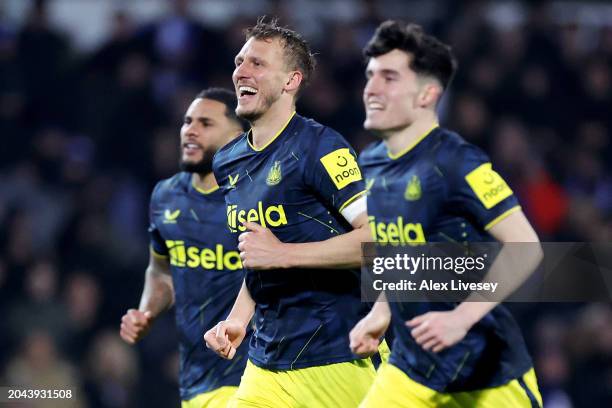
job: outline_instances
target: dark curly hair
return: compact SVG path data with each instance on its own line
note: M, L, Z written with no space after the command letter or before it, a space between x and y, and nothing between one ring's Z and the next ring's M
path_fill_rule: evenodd
M374 35L364 48L363 53L367 59L385 54L395 49L410 53L413 57L410 63L410 68L417 74L430 76L435 78L440 82L444 89L448 87L457 69L457 62L449 45L445 44L433 36L426 34L418 24L407 24L399 21L387 20L378 27Z

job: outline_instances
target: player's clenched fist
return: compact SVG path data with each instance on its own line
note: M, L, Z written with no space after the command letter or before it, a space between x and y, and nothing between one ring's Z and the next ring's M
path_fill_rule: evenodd
M147 333L151 326L153 321L152 315L150 311L143 312L136 309L129 309L126 314L124 314L121 320L120 331L120 335L123 340L130 344L134 344L144 337Z
M240 234L238 247L243 267L251 269L266 269L283 268L288 267L287 254L288 244L284 244L273 234L271 230L253 222L246 222L244 225L248 231Z
M240 322L232 319L228 320L222 321L205 333L204 338L207 347L212 350L220 356L227 359L232 359L243 340L246 334L246 327Z
M371 356L377 352L380 341L386 330L389 324L390 320L388 316L381 313L373 313L371 312L359 321L351 331L349 334L350 344L351 351L363 358Z

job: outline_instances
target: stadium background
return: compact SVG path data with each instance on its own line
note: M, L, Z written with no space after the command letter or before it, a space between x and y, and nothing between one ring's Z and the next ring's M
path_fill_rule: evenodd
M128 347L118 337L119 319L126 309L138 305L147 258L147 204L153 184L177 171L178 132L184 110L199 89L212 85L229 86L234 56L244 41L241 30L262 14L274 15L306 35L317 53L319 64L314 81L299 103L298 110L340 131L359 150L373 139L360 128L364 115L361 103L364 64L359 51L380 21L390 17L416 21L452 45L460 62L459 72L441 107L441 122L486 150L519 197L542 240L612 241L612 4L603 2L371 1L348 0L230 1L102 0L0 1L0 385L73 387L80 398L72 406L109 407L169 407L178 404L176 338L170 313L160 320L139 347ZM511 305L529 343L547 407L612 407L612 309L610 304Z

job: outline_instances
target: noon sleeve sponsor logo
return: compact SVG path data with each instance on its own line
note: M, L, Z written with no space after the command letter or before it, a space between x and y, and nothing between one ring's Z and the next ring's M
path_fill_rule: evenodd
M170 258L170 264L177 267L185 267L193 269L201 267L206 270L237 270L242 268L240 257L238 251L226 251L222 244L217 244L214 248L201 248L194 246L185 246L185 242L180 240L166 240L166 245L168 249Z
M340 148L320 158L320 160L338 190L343 188L351 183L362 179L362 175L354 156L350 152L349 148Z
M504 180L497 172L492 169L492 164L489 162L481 165L465 176L467 182L486 209L490 209L513 194L513 192Z

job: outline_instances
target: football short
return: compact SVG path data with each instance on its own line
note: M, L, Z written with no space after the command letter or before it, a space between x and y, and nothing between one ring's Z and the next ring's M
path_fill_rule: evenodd
M285 371L275 370L270 370L258 367L249 361L243 374L239 388L227 407L233 408L251 407L274 408L346 408L357 407L366 394L372 383L376 373L370 359L339 363Z
M534 408L542 408L542 399L538 389L535 371L531 369L519 379L515 379L504 385L474 391L451 393L441 393L416 382L408 377L403 371L391 364L383 364L379 369L374 383L359 408L401 408L405 407L426 408L438 407L451 408L476 407L481 408L513 408L517 407Z
M235 393L238 387L234 386L224 386L209 392L201 393L186 401L182 401L181 408L226 408L230 400Z

